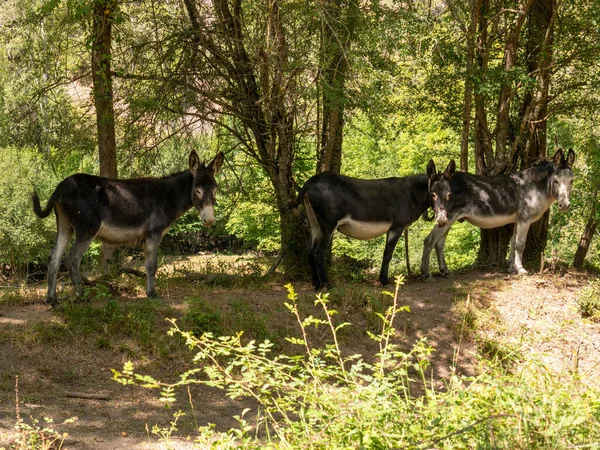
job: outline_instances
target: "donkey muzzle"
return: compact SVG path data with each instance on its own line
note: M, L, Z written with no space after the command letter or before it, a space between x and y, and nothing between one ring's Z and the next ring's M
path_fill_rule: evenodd
M447 218L447 214L445 210L438 210L435 215L436 221L437 226L441 227L445 226L448 220Z
M559 211L562 212L566 212L569 210L570 206L570 202L566 201L568 202L558 202Z
M214 210L212 207L205 207L200 210L199 209L199 214L202 221L205 226L209 227L213 225L215 221Z

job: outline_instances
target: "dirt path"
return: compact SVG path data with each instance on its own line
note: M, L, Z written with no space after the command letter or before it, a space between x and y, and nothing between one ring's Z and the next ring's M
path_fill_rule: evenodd
M215 423L220 431L236 425L233 415L239 414L244 406L225 397L221 391L209 388L195 388L189 401L187 394L180 396L174 409L166 410L156 398L156 393L133 387L124 387L111 380L111 368L120 369L127 356L116 348L100 348L93 343L76 339L61 346L48 345L36 330L43 324L62 321L59 316L47 308L39 295L25 303L14 304L0 303L0 447L6 444L16 422L15 397L15 376L19 376L19 398L20 414L23 419L51 417L54 421L53 428L69 434L63 449L144 449L163 448L150 432L154 424L167 425L178 408L187 413L179 422L173 448L191 448L191 442L185 440L199 424ZM435 283L409 282L401 289L400 304L410 306L411 312L401 314L396 325L399 332L398 339L409 348L419 338L426 336L436 351L432 357L434 377L440 379L455 371L466 374L477 373L476 343L464 332L464 321L457 306L468 299L480 308L494 310L497 325L485 330L487 337L519 347L522 354L538 357L557 373L578 373L583 382L598 386L600 378L600 324L581 320L575 300L579 292L591 279L585 274L508 277L504 274L470 271L447 279L438 279ZM295 322L284 318L281 306L287 295L282 286L274 285L266 289L239 288L229 289L192 285L186 289L199 293L224 311L241 298L256 314L273 315L273 323L292 329ZM368 313L382 288L374 286L343 285L332 290L331 302L361 333L372 326ZM376 350L369 339L359 340L353 335L347 342L352 346L351 351L368 355ZM107 394L109 400L93 400L67 397L72 391ZM164 300L181 309L184 295L171 286L172 296ZM308 304L315 295L308 284L300 284L295 287ZM180 371L167 357L163 373ZM141 301L136 296L118 301ZM71 423L62 423L73 416L78 419ZM158 361L147 361L150 366Z

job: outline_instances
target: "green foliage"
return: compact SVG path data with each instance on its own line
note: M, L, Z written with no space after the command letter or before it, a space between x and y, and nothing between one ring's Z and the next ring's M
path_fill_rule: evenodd
M16 423L15 428L16 432L11 438L7 446L2 448L8 450L60 450L68 433L60 433L54 429L54 419L45 416L42 421L30 415L28 422L23 418L20 411L19 384L19 376L17 375L15 381L15 403ZM77 420L76 416L63 421L60 425L70 424Z
M237 331L235 332L243 331L246 337L258 341L263 341L267 340L277 344L276 339L275 327L269 323L269 317L255 313L250 303L245 299L240 299L235 301L231 305L231 321L227 328Z
M330 307L327 294L317 296L315 303L323 311L320 316L301 317L297 307L297 296L292 286L288 284L288 301L285 305L298 321L299 335L287 339L302 351L296 356L272 354L273 342L242 341L242 334L217 337L210 332L200 336L184 331L173 320L170 334L182 337L194 352L197 366L182 374L178 381L167 383L136 373L133 364L127 362L122 371L113 371L115 380L126 385L135 384L161 390L161 399L166 405L173 402L180 386L199 383L224 389L231 398L250 397L260 404L256 418L249 418L249 408L236 415L239 426L227 432L216 432L213 426L200 427L196 442L198 446L216 448L373 448L444 448L451 449L498 448L550 449L593 446L600 438L600 431L596 425L600 415L600 392L582 387L578 389L553 377L541 364L533 363L522 366L513 374L492 368L476 377L451 376L443 390L428 383L425 373L432 350L423 340L407 353L390 342L395 333L394 320L404 309L398 306L398 293L402 279L398 278L393 304L380 316L380 332L367 332L380 346L374 362L368 362L360 355L349 355L344 352L338 339L339 332L350 324L336 320L337 312ZM327 331L331 339L321 347L311 346L306 333L314 326ZM155 434L164 440L174 431L173 426L156 429Z
M201 335L206 332L216 334L221 334L223 325L220 312L211 307L205 300L198 296L196 297L190 297L186 298L187 311L181 319L186 328L197 335Z
M48 198L47 192L55 179L38 153L26 149L20 150L9 148L0 152L0 170L3 175L0 181L0 196L3 200L0 206L0 262L8 266L13 271L25 271L30 263L39 264L47 260L50 250L49 244L52 238L52 228L54 224L52 220L42 221L35 216L32 206L31 195L34 185L39 189L42 199Z
M583 317L588 317L596 321L600 321L600 280L596 280L591 282L588 286L581 291L577 299L577 302Z
M227 223L226 228L228 232L237 236L243 237L245 242L260 250L273 251L278 250L280 246L279 233L279 216L276 210L270 204L259 202L243 201L236 204L236 208L232 210Z

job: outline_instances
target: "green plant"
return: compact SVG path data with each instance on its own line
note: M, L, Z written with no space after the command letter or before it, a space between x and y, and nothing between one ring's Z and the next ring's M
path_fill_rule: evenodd
M42 422L38 419L30 417L30 423L27 423L22 417L20 413L19 400L19 379L17 375L15 382L15 395L16 415L17 421L15 427L16 432L8 445L7 450L59 450L62 448L64 441L68 433L60 433L52 428L54 421L50 418L44 418ZM61 423L64 425L74 422L78 418L70 418Z
M239 426L226 432L216 431L213 426L201 427L196 440L199 446L227 449L233 448L254 449L354 448L359 449L405 448L410 449L433 448L456 449L495 448L551 449L595 446L600 439L600 391L556 379L541 363L533 362L521 366L512 373L491 364L480 375L471 377L451 375L442 390L429 382L426 372L433 349L424 341L419 341L410 351L403 351L393 341L397 332L393 325L397 316L407 308L398 307L398 294L402 279L398 278L392 305L378 316L381 320L380 332L367 332L380 346L374 362L368 362L360 355L346 354L338 339L338 332L350 324L337 320L337 312L330 308L328 294L318 294L315 303L323 313L301 318L297 305L297 295L289 284L287 309L296 317L300 334L287 339L303 351L294 356L273 353L273 343L267 340L260 343L242 340L243 334L216 337L212 332L198 336L182 330L173 319L170 334L182 337L193 351L196 365L172 382L160 382L148 376L137 374L131 361L125 364L122 371L113 370L114 379L126 385L137 384L160 390L162 402L173 404L179 387L198 383L221 388L232 398L251 397L260 405L255 418L249 418L250 410L245 409L236 417ZM330 341L319 348L311 345L308 330L314 327L329 331ZM165 426L159 436L166 440L174 430Z
M600 280L597 279L593 281L581 291L577 299L578 306L583 317L588 317L594 320L600 320Z
M199 336L206 332L216 334L222 333L222 321L220 313L207 304L200 296L186 298L187 310L181 319L183 324L195 334Z

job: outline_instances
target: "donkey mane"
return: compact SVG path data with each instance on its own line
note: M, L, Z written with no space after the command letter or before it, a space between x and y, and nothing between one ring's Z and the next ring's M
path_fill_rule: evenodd
M531 178L534 182L538 182L551 175L554 170L554 163L546 159L540 159L534 163L531 167L525 170L527 172L530 174Z

